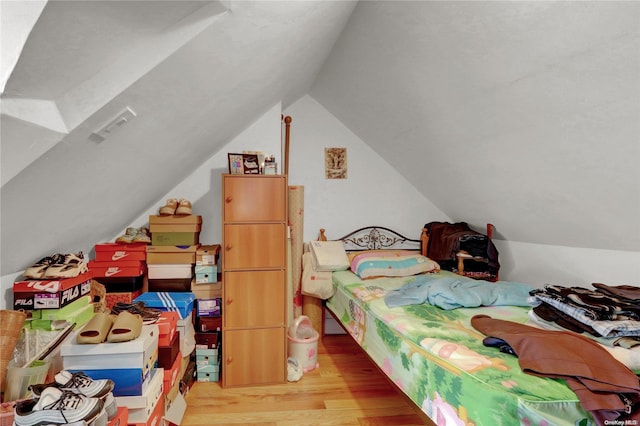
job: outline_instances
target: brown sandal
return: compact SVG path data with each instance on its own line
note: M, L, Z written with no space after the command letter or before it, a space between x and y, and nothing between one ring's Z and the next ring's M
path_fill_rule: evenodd
M94 344L103 343L106 339L114 323L113 320L113 316L105 313L95 313L93 317L89 320L79 333L76 340L78 344Z
M107 341L112 343L123 342L133 340L140 336L143 322L141 316L137 314L133 314L127 311L123 311L118 314L110 331L107 337Z

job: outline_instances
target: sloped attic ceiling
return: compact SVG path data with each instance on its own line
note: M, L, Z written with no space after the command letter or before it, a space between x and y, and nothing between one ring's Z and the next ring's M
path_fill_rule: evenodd
M489 221L497 225L498 238L523 242L611 250L640 251L640 28L640 2L490 1L360 1L317 80L310 94L405 176L426 197L452 218L480 226Z
M37 258L73 247L86 247L86 241L104 241L121 231L131 220L153 206L160 197L271 107L281 102L285 106L307 93L354 7L353 2L139 1L50 1L45 5L6 84L2 99L2 264L3 275L22 270ZM90 134L128 106L137 116L126 124L126 131L115 131L106 141L94 142ZM20 164L5 180L5 168ZM57 112L58 120L49 119Z
M129 1L86 1L81 8L113 7L108 16L139 42L142 55L132 54L123 60L113 46L103 55L96 54L88 65L99 63L119 78L116 90L86 83L83 90L56 91L47 85L38 89L59 97L54 101L25 108L37 117L24 117L19 101L6 113L7 96L20 97L41 84L32 79L29 87L13 73L3 96L2 132L2 272L24 269L37 256L113 236L172 187L266 109L282 100L284 108L307 92L394 166L431 201L453 219L479 225L492 220L498 227L499 237L514 241L603 249L640 251L640 169L636 165L640 150L640 2L605 2L363 1L357 4L345 1L250 1L168 2L139 1L156 9L138 30L138 20L145 19ZM44 8L20 59L41 57L29 41L38 39L52 53L69 47L55 44L54 6L58 16L74 16L78 2L51 0ZM127 129L98 144L87 139L90 133L128 105L138 113ZM122 81L131 76L130 61L148 59L145 43L160 40L155 65L137 68L133 81ZM89 93L104 96L95 111L85 118L64 112L77 110ZM69 39L90 38L99 27L109 35L111 28L90 20ZM63 127L40 119L55 107ZM5 164L23 164L4 182ZM57 75L63 80L73 68ZM16 69L31 69L19 62Z

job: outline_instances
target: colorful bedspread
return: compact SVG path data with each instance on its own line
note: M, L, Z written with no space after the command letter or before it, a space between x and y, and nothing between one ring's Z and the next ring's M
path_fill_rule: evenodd
M523 323L527 321L529 308L513 306L493 306L447 310L428 304L412 305L388 308L384 300L386 293L401 287L413 277L375 279L363 281L350 271L340 271L332 274L337 293L327 301L327 306L388 377L438 425L484 425L489 426L510 425L593 425L593 419L582 407L576 395L560 380L535 377L522 372L515 357L483 345L484 336L470 325L470 318L481 313L496 318ZM450 272L439 272L444 277Z

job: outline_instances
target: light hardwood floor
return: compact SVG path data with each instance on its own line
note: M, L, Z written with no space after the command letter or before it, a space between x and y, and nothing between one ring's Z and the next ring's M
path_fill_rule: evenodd
M329 335L320 340L318 347L319 368L306 373L300 381L279 385L223 389L218 383L195 383L187 395L187 408L181 426L228 425L294 426L319 425L357 425L361 426L384 425L417 425L432 424L394 388L351 338L345 335Z

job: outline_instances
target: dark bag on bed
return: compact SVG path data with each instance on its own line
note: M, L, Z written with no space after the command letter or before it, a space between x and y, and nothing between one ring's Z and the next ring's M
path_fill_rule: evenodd
M464 222L453 223L443 222L431 222L424 225L429 237L427 245L427 256L439 263L442 269L453 271L457 268L457 259L456 254L462 250L475 258L485 259L480 261L465 263L465 270L471 272L484 272L493 277L497 276L500 267L498 259L498 251L490 238L486 235L473 230Z

